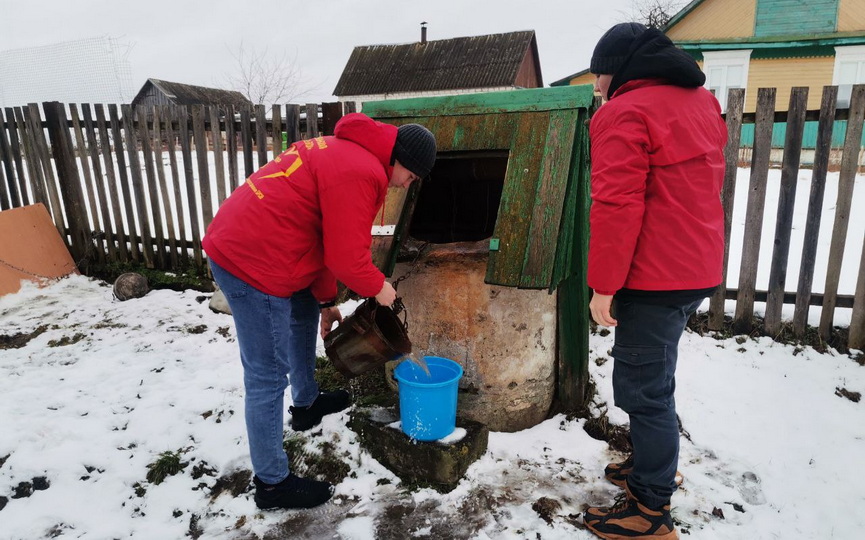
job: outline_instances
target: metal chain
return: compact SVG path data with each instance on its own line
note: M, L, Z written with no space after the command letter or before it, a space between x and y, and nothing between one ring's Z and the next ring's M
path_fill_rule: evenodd
M399 283L403 281L409 277L418 270L418 261L424 250L428 246L429 242L424 242L420 247L415 255L410 267L403 275L392 282L392 285L396 291L397 290Z
M51 280L56 281L60 280L64 276L46 276L35 273L24 269L14 265L0 258L0 264L19 272L25 274L41 279Z

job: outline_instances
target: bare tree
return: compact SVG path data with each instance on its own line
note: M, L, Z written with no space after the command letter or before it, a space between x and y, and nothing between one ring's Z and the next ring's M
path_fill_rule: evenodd
M226 79L231 88L242 93L252 102L258 104L270 104L291 101L308 93L312 90L303 85L303 74L297 63L297 54L290 58L286 51L280 55L269 54L267 47L260 51L245 45L242 40L237 48L229 51L235 61L233 72L226 74Z
M639 22L651 28L663 29L670 20L687 4L687 0L633 0L631 6L631 11L628 15L628 20L634 22Z

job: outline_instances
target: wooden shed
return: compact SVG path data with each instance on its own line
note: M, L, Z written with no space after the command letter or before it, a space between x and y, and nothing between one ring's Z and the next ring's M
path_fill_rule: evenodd
M149 78L145 83L131 102L131 106L143 105L148 107L158 105L231 105L237 108L251 108L253 104L241 92L204 87Z
M340 101L364 101L496 91L518 88L543 88L543 83L535 33L531 30L427 41L424 27L420 42L404 44L368 45L355 47L334 90Z
M581 405L587 380L588 298L585 275L588 234L589 181L587 118L594 99L591 86L566 87L366 103L365 114L392 124L421 123L437 136L438 158L429 178L408 190L390 190L374 243L375 259L385 273L395 279L411 320L409 332L418 353L450 357L465 368L460 397L460 414L487 424L491 429L513 431L535 425L546 417L555 399L563 408Z

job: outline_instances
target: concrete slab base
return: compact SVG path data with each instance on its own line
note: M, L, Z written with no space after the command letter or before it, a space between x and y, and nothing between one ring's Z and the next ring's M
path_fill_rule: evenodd
M486 452L488 441L488 430L485 425L471 420L457 419L457 427L466 429L466 435L459 441L447 444L436 441L426 442L412 440L400 430L388 426L399 420L399 415L395 408L370 407L366 408L356 408L350 415L349 427L358 434L362 446L377 460L399 477L402 481L433 488L441 492L448 492L455 488L470 465Z

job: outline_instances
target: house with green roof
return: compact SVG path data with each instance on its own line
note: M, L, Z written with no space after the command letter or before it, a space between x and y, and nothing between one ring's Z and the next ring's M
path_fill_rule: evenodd
M733 88L745 88L744 112L755 112L758 88L777 87L776 111L787 110L792 87L809 87L808 109L819 109L824 85L839 86L838 108L848 108L853 84L865 84L865 0L694 0L677 13L662 30L671 40L694 57L707 75L706 87L713 90L725 110L728 91ZM585 70L553 82L551 86L592 83L595 77ZM805 135L805 147L812 146L817 126L809 122ZM784 128L781 124L774 134L775 142L783 145ZM746 124L742 144L748 145L753 127ZM836 128L833 143L841 144L845 130Z

